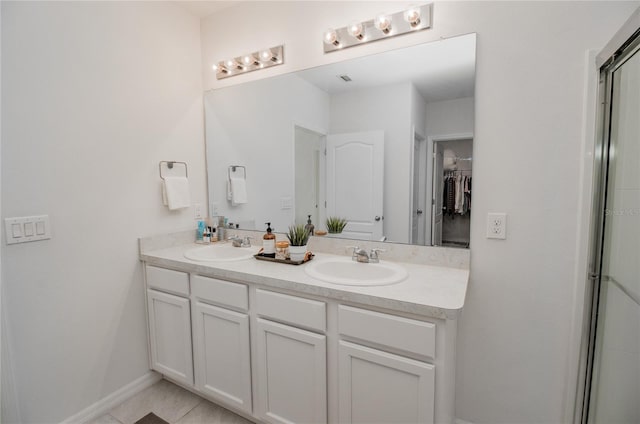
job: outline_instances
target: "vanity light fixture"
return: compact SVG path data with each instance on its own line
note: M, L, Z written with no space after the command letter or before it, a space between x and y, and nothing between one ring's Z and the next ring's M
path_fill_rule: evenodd
M428 29L432 27L432 4L425 4L425 5L413 7L405 11L389 14L384 14L378 15L375 19L364 21L356 21L348 26L336 29L330 29L323 34L324 48L325 53L331 52L345 48L363 44L369 42L404 34L420 30Z
M277 46L247 54L219 62L213 65L217 80L237 75L282 64L284 63L284 45Z

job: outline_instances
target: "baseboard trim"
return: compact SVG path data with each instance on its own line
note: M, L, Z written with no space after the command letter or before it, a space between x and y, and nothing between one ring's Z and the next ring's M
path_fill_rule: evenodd
M454 423L457 424L474 424L471 422L467 421L457 418L455 418Z
M74 415L64 420L61 424L72 424L85 423L96 418L100 417L126 400L131 397L154 384L163 378L161 375L150 370L148 373L110 394Z

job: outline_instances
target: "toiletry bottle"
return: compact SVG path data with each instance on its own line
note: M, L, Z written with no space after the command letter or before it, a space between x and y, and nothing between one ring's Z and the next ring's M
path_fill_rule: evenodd
M263 253L262 255L266 257L275 258L276 254L275 245L276 236L272 232L272 228L270 227L271 223L267 221L267 233L263 237Z
M308 215L307 225L306 223L305 228L309 234L310 235L314 235L314 226L312 223L311 219L311 215Z
M205 227L205 229L203 235L203 241L205 244L209 244L210 242L210 235L208 227Z
M210 241L213 242L217 242L218 240L218 236L215 227L210 227Z
M204 221L198 221L198 226L196 236L196 241L198 242L202 242L203 240L203 234L204 236L205 228L206 226Z

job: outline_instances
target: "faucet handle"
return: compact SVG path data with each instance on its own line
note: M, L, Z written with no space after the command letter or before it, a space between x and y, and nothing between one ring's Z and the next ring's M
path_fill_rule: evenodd
M369 257L370 255L370 261L373 262L379 262L379 257L378 253L381 252L386 252L386 249L376 248L372 248Z
M349 249L353 249L352 252L352 259L354 259L355 260L357 256L357 251L361 249L360 248L359 246L347 246L346 245L345 250Z
M251 247L251 241L249 240L253 239L253 237L247 236L245 236L242 242L242 247Z

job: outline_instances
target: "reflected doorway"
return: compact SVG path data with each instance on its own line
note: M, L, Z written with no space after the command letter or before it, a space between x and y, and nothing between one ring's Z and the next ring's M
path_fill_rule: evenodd
M322 134L300 126L294 126L294 137L295 175L294 179L295 201L295 225L306 225L309 214L317 229L324 222L325 186L325 162L326 136Z
M433 246L439 246L469 248L470 240L470 223L472 183L472 161L473 141L471 137L460 136L434 139L433 144L433 159L431 229L431 241Z

